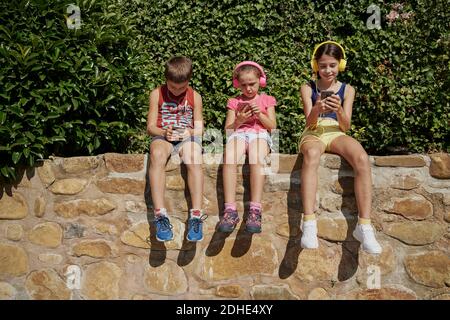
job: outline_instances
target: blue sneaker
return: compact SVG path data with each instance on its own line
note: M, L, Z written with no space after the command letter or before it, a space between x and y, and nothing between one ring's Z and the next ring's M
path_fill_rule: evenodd
M168 241L172 240L173 238L172 225L171 225L168 217L163 215L160 216L155 218L154 223L156 227L156 239L161 242Z
M188 241L195 242L203 240L203 234L202 230L203 222L207 217L207 215L202 215L201 217L197 218L191 217L188 221L188 230L187 237L186 237Z

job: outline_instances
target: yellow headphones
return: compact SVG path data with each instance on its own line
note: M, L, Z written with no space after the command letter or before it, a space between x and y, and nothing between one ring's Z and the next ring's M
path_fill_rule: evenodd
M346 60L346 56L344 48L338 43L333 41L326 41L316 45L311 58L311 65L312 69L314 72L318 72L319 68L316 60L315 57L316 52L322 45L327 44L334 44L336 45L342 50L343 54L343 58L339 60L338 70L341 72L345 70L346 65L347 61Z

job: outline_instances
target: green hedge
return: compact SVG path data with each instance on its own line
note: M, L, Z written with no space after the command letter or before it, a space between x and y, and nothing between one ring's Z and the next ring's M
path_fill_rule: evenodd
M280 152L297 153L297 138L304 127L304 117L299 102L299 86L311 78L309 62L313 45L330 38L341 42L347 51L349 69L340 79L350 83L357 89L351 134L360 140L371 155L391 153L401 146L412 152L450 151L449 143L450 85L449 76L450 12L446 1L405 1L401 9L392 1L297 1L253 0L196 1L96 0L75 2L81 9L82 28L75 30L68 30L65 19L67 6L72 1L18 1L0 3L0 172L2 176L13 177L19 165L32 165L38 159L54 155L66 156L95 154L108 151L127 152L142 152L147 149L149 140L145 133L148 91L163 82L163 63L173 55L188 55L194 60L194 74L191 85L203 95L205 127L223 129L227 98L238 94L231 81L231 73L235 64L243 60L256 60L265 67L268 77L267 92L278 99L277 116L280 133ZM366 27L367 9L372 3L380 6L382 19L381 28L370 30ZM403 15L391 23L384 18L394 8Z

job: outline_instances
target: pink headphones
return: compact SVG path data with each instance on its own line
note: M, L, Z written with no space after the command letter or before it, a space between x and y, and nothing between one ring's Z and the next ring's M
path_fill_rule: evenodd
M264 71L262 67L258 63L251 61L244 61L236 65L236 66L233 73L234 76L235 71L239 69L241 67L245 65L248 65L256 67L261 73L261 75L259 79L259 83L261 87L265 87L267 83L267 79ZM239 88L239 83L238 79L233 76L233 85L235 88Z

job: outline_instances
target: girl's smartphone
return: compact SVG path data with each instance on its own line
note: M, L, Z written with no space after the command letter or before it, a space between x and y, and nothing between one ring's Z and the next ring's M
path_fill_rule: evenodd
M244 103L239 103L238 110L241 112L246 112L250 110L251 110L250 105L249 103L243 102Z
M321 91L321 100L327 99L326 98L331 96L335 94L334 93L333 91Z

